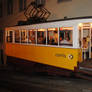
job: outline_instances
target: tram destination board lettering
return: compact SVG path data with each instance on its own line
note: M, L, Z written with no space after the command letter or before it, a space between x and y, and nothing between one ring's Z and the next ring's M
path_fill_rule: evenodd
M58 54L58 53L54 55L57 57L61 57L66 58L66 55L62 54Z

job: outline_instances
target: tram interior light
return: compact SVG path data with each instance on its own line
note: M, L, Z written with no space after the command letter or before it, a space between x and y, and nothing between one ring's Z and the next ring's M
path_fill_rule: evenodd
M92 28L92 24L91 22L91 26Z
M83 26L83 23L80 23L79 25L80 27Z

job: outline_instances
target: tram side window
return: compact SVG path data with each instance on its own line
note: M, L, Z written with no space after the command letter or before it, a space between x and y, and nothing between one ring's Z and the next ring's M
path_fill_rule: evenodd
M32 44L36 44L36 30L29 30L28 33L28 43Z
M19 30L16 30L15 33L15 41L16 43L20 43L20 34Z
M13 31L7 31L7 42L12 42L13 40Z
M72 39L72 34L73 28L71 27L62 27L61 29L60 27L59 34L60 38L59 36L59 41L60 45L68 45L72 46L73 45L72 42L73 44Z
M46 29L38 29L37 34L37 44L46 44Z
M21 30L21 43L27 43L28 41L28 39L27 30Z
M48 45L58 45L58 29L56 28L49 28L48 31L47 35L47 39Z

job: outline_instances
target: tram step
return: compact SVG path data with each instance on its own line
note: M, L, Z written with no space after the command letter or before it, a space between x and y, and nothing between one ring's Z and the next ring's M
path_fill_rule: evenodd
M92 82L92 76L87 75L82 73L76 73L76 77L83 78L81 79L91 80Z
M80 70L92 71L92 68L84 67L79 67Z
M76 74L76 78L77 77L84 79L91 80L92 82L92 68L80 66Z
M79 64L80 69L83 70L90 70L88 71L92 70L92 59L88 59L90 60L87 60Z
M92 76L92 68L83 67L79 67L79 71L80 73Z

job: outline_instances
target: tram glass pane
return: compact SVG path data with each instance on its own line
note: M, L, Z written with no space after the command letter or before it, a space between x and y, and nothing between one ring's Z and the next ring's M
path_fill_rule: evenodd
M21 43L27 43L28 41L27 31L25 30L21 30Z
M68 45L72 46L73 45L72 42L73 44L72 39L72 34L73 28L71 27L61 27L59 31L59 42L60 44L58 45Z
M28 43L32 44L36 44L36 30L29 30L28 33Z
M46 44L46 29L38 29L37 34L37 44Z
M16 30L15 33L15 43L20 43L20 34L19 30Z
M48 45L58 45L58 28L49 28L47 34L47 41Z
M13 31L7 31L7 42L12 42L13 40Z

